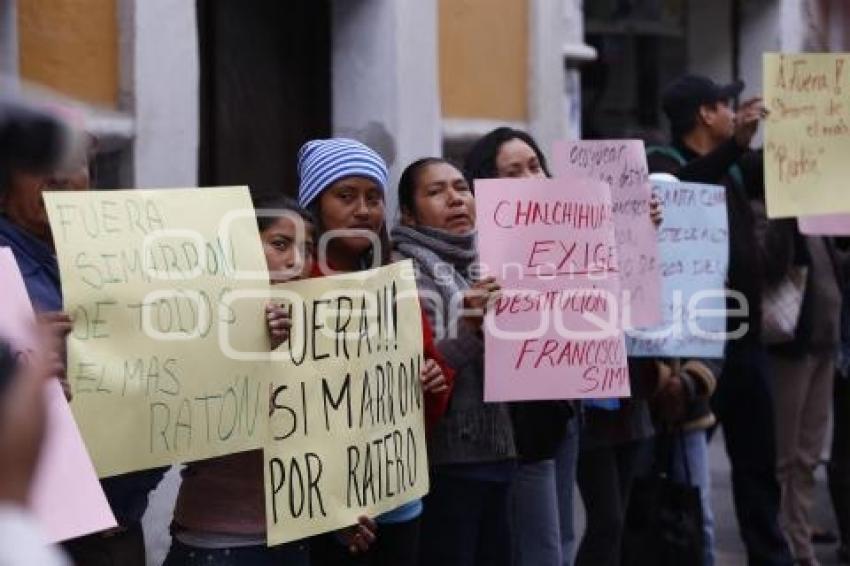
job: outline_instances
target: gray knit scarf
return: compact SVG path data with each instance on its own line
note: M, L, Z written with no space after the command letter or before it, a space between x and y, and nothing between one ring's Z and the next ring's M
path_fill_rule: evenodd
M445 321L449 323L455 319L460 293L469 288L472 277L472 267L477 259L476 235L475 231L461 235L455 235L439 229L422 226L412 227L399 225L392 229L391 237L394 246L402 255L414 259L417 267L423 275L434 281L443 301Z

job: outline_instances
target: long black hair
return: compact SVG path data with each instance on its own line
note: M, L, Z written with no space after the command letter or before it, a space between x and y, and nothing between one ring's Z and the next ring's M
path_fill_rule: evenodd
M501 146L505 143L514 139L518 139L530 146L535 153L542 168L547 177L551 177L545 157L538 145L531 135L524 131L508 127L500 127L491 131L478 140L469 151L465 160L463 170L464 175L471 187L474 179L489 179L498 177L498 172L496 164L496 159Z
M316 221L313 215L308 211L299 205L297 201L289 197L280 195L272 196L260 196L253 198L253 202L254 206L257 211L263 210L288 211L298 215L307 223L311 225L315 232ZM278 220L278 217L264 214L257 214L257 223L259 231L263 232Z

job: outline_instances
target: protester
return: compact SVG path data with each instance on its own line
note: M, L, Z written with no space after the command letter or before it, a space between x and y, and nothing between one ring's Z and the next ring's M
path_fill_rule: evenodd
M391 231L395 248L400 256L414 260L421 301L436 338L436 346L457 372L451 405L429 438L429 462L431 466L431 490L425 501L420 554L422 565L449 564L462 566L511 564L508 511L509 486L515 470L515 452L511 420L506 403L484 403L484 347L481 327L484 311L500 288L492 277L477 279L475 270L477 259L474 199L469 184L455 167L440 158L424 158L408 166L400 178L397 194L403 221Z
M714 516L711 504L710 471L708 448L708 432L716 423L716 418L710 407L710 400L715 390L721 365L718 360L674 359L657 360L660 370L660 383L652 402L657 434L656 445L662 449L656 451L656 456L670 454L671 469L665 471L675 480L683 484L689 484L699 488L703 519L703 541L704 557L702 566L713 566L715 561L714 548ZM656 465L665 465L656 460Z
M262 450L255 450L188 464L182 473L182 481L175 506L172 530L172 546L163 566L223 566L236 565L263 566L268 565L309 566L307 543L299 542L270 547L266 547L266 522ZM315 226L312 217L292 200L280 197L256 203L260 236L272 284L309 277L312 270ZM271 302L266 311L272 350L282 344L288 334L290 322L285 310ZM372 536L367 520L360 527L361 538L365 541Z
M43 192L49 190L85 190L89 189L88 152L88 148L79 151L60 171L46 172L6 163L6 169L0 172L0 244L11 248L22 273L29 297L40 318L51 325L53 341L64 350L64 340L71 328L70 318L63 312L59 272L52 235L42 197ZM141 521L148 502L148 495L156 486L164 474L164 469L156 469L104 479L101 483L119 526L106 532L93 534L66 542L65 547L76 563L88 566L110 565L114 563L130 566L145 566L145 550ZM63 369L61 377L67 388Z
M769 345L769 358L773 384L775 413L782 416L776 421L777 461L777 475L782 492L780 523L790 543L796 563L809 566L818 564L814 551L811 512L814 501L815 471L821 460L821 454L828 431L836 359L840 338L843 267L831 238L801 235L794 219L767 220L763 195L763 153L754 153L753 165L743 162L744 172L754 171L756 181L752 203L756 216L756 233L765 251L765 289L772 290L783 284L791 271L804 266L807 271L796 330L789 340ZM770 303L763 308L778 309L788 308L784 304Z
M359 142L343 138L309 141L299 151L299 203L310 211L316 220L319 252L313 274L319 276L358 271L389 263L391 251L385 217L385 195L388 173L384 161L371 149ZM316 536L311 542L311 561L315 565L365 564L383 566L405 566L418 564L420 525L422 502L417 500L378 517L377 539L368 551L353 554L350 547L361 533ZM454 375L434 346L431 331L423 312L423 343L426 362L422 370L421 381L425 399L426 424L432 426L446 410ZM428 544L441 544L436 539Z
M574 445L562 446L565 442L577 443L577 436L567 436L568 424L574 412L572 402L535 401L510 404L517 450L520 461L512 489L511 504L511 532L513 540L513 562L517 565L561 566L565 562L564 547L571 548L572 540L563 540L563 533L572 534L573 503L572 499L576 462L569 459L576 454ZM550 178L544 155L531 136L524 132L505 127L495 129L478 140L469 151L464 164L464 174L471 185L475 179L504 178ZM564 461L556 462L555 455L561 453ZM563 479L564 484L555 484L559 477ZM561 468L560 474L556 472L556 466Z
M730 248L727 288L746 300L746 310L736 304L727 319L730 332L744 328L746 332L742 337L727 342L724 355L724 366L713 401L715 411L723 427L726 447L732 467L732 484L736 513L750 564L783 565L792 563L790 552L778 524L780 491L776 476L776 447L774 439L774 413L771 389L768 382L766 354L760 339L764 252L756 243L755 223L737 163L746 152L761 120L766 114L760 98L746 100L735 114L729 104L744 89L741 81L721 87L706 77L687 75L672 82L663 92L663 107L671 125L672 145L648 150L649 171L673 174L681 181L726 185Z

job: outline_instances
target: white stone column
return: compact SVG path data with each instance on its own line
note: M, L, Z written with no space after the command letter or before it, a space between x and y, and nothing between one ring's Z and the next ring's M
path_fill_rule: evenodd
M19 75L19 49L17 28L17 0L0 0L0 74L9 80L13 80Z
M196 3L185 0L135 0L131 9L122 9L121 16L132 20L129 29L133 30L132 73L129 86L122 83L122 95L126 97L135 121L135 137L133 157L134 186L146 188L161 187L189 187L197 185L199 137L199 63Z
M332 79L334 135L352 137L370 145L384 157L390 166L391 182L387 195L388 217L392 223L397 216L396 182L404 167L419 157L441 155L441 146L438 70L437 0L335 0L333 4L333 60Z
M529 16L529 59L528 94L529 130L547 156L555 140L567 138L568 130L568 117L565 102L566 79L564 57L565 27L564 6L560 0L528 0Z
M583 0L561 0L563 6L564 36L562 52L566 69L564 79L564 115L566 120L567 134L568 139L580 139L582 130L581 117L582 104L581 93L581 73L580 66L596 59L598 55L595 48L585 44Z

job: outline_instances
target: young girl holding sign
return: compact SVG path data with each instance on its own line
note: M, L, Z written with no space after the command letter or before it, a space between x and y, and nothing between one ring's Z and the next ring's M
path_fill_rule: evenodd
M262 451L256 450L188 464L182 474L183 478L176 503L172 527L173 543L163 566L239 565L258 566L274 565L308 566L309 557L306 543L298 542L270 548L266 546L266 525ZM312 217L292 200L280 198L257 203L258 228L272 284L308 277L311 273L315 227ZM289 327L289 321L285 311L271 303L265 311L273 350L285 340ZM367 522L361 528L360 538L365 542L372 537Z
M429 456L432 472L431 491L426 499L423 520L423 539L434 542L421 546L421 564L511 565L508 497L516 466L514 431L507 403L484 403L484 347L481 327L483 311L500 289L494 278L477 279L474 266L476 261L475 204L470 186L456 168L440 158L426 158L413 163L403 173L399 183L399 201L403 222L393 230L393 239L399 254L413 259L417 269L417 283L423 305L434 328L438 347L458 372L451 405L445 416L435 428L429 442Z
M319 251L313 273L318 276L357 271L388 264L391 252L387 233L384 200L388 174L384 160L368 147L354 140L339 138L324 140L314 140L304 145L299 152L299 203L311 211L317 222L319 241ZM311 559L314 566L356 564L387 566L402 566L418 564L419 519L423 504L417 500L377 517L378 535L374 545L365 553L353 553L352 545L359 541L360 534L347 532L317 537L311 541ZM453 372L444 363L434 347L429 325L425 324L423 315L423 332L425 364L422 370L421 380L425 401L425 422L431 424L444 412L448 402ZM326 235L327 247L322 245L322 235Z

